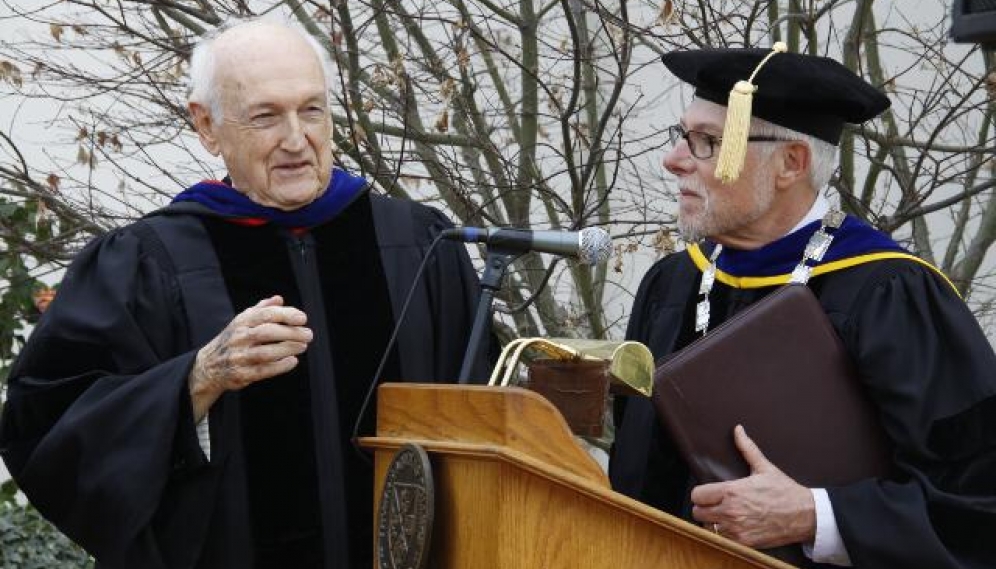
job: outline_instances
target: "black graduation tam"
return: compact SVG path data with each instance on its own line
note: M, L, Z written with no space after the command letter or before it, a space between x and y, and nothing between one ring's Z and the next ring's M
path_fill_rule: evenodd
M661 60L673 74L696 88L695 96L726 106L731 92L738 81L746 81L757 68L757 73L751 82L755 85L751 115L820 139L835 145L839 143L844 123L859 124L875 117L890 106L890 101L885 95L841 64L829 58L791 53L777 53L758 69L759 64L773 52L768 49L709 49L673 52L664 55Z

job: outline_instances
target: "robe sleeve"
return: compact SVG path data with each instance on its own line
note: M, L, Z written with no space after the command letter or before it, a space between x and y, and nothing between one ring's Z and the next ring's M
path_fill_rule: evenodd
M480 295L479 279L469 257L466 246L459 242L445 240L439 243L438 248L428 267L429 308L428 313L432 319L435 332L434 376L437 381L454 381L458 378L466 351ZM471 381L486 381L489 375L497 342L493 334L485 338L478 352L470 374ZM427 226L428 235L434 240L441 231L454 225L437 210L431 209L433 222Z
M441 231L453 225L439 210L418 203L375 196L377 200L374 218L381 248L381 258L387 277L395 318L399 316L405 300L411 292L412 299L398 333L397 347L400 354L403 377L388 379L414 382L452 382L458 378L470 334L480 292L478 278L464 244L446 240L439 242L430 257L426 258L432 244ZM488 379L490 346L483 346L469 376L473 382ZM426 264L424 272L416 283L417 269L424 260Z
M135 233L122 229L92 243L74 260L56 298L16 360L9 378L8 395L0 425L0 452L16 482L41 513L108 567L170 567L169 557L179 554L162 552L162 510L178 507L163 494L184 487L207 462L197 443L187 380L196 352L182 349L185 335L179 292L173 278L144 248ZM194 555L200 544L191 539L190 549L179 556Z
M828 489L838 525L854 565L863 569L914 568L948 569L992 567L996 559L996 373L996 356L972 314L950 286L930 270L910 262L866 284L856 298L853 316L841 332L870 395L880 411L883 426L894 445L895 473L886 479L864 480L852 485Z
M641 280L634 300L629 318L625 335L625 340L640 342L650 347L651 343L650 337L655 327L652 325L657 303L650 293L655 290L660 274L660 263L656 263L647 272ZM613 421L617 427L622 425L623 416L630 397L623 395L613 396ZM655 359L660 359L661 355L657 353L653 353Z
M615 396L613 406L616 435L610 454L609 476L614 490L675 515L684 515L688 492L688 469L674 443L658 419L651 400L643 396ZM643 278L634 301L626 336L628 340L640 341L648 346L657 361L673 352L678 342L692 293L697 289L698 280L694 267L685 253L667 257L654 265Z

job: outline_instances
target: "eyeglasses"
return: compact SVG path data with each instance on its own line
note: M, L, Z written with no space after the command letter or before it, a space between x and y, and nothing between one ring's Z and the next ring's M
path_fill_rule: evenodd
M700 131L687 131L680 125L671 125L667 130L669 143L673 148L682 138L686 141L693 157L703 160L712 158L716 148L722 143L722 138ZM787 142L792 140L769 136L748 136L748 142Z

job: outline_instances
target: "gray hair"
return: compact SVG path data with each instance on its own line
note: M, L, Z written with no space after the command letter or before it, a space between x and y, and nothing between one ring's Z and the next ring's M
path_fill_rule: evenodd
M838 151L838 147L824 140L778 125L753 116L750 131L752 136L764 136L787 140L804 142L809 146L811 153L810 183L817 192L821 191L828 185L836 167ZM774 145L770 145L771 150L767 156L774 150Z
M232 18L214 29L207 32L198 40L192 52L188 80L188 103L196 103L206 106L213 121L221 120L223 114L220 94L215 84L216 67L215 40L225 32L237 28L256 26L277 26L292 31L308 43L320 61L326 86L326 98L331 107L333 87L333 66L327 49L322 46L319 41L299 26L285 19L272 16L244 18Z

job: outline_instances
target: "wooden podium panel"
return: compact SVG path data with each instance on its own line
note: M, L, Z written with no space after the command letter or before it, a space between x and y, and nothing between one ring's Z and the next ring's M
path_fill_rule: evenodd
M612 491L598 464L575 442L560 414L540 395L521 389L476 386L385 384L378 393L377 436L363 439L363 445L375 450L375 512L379 510L380 493L390 461L399 447L407 442L422 446L429 454L435 486L435 520L428 567L434 569L632 569L663 568L688 569L791 568L791 566Z

